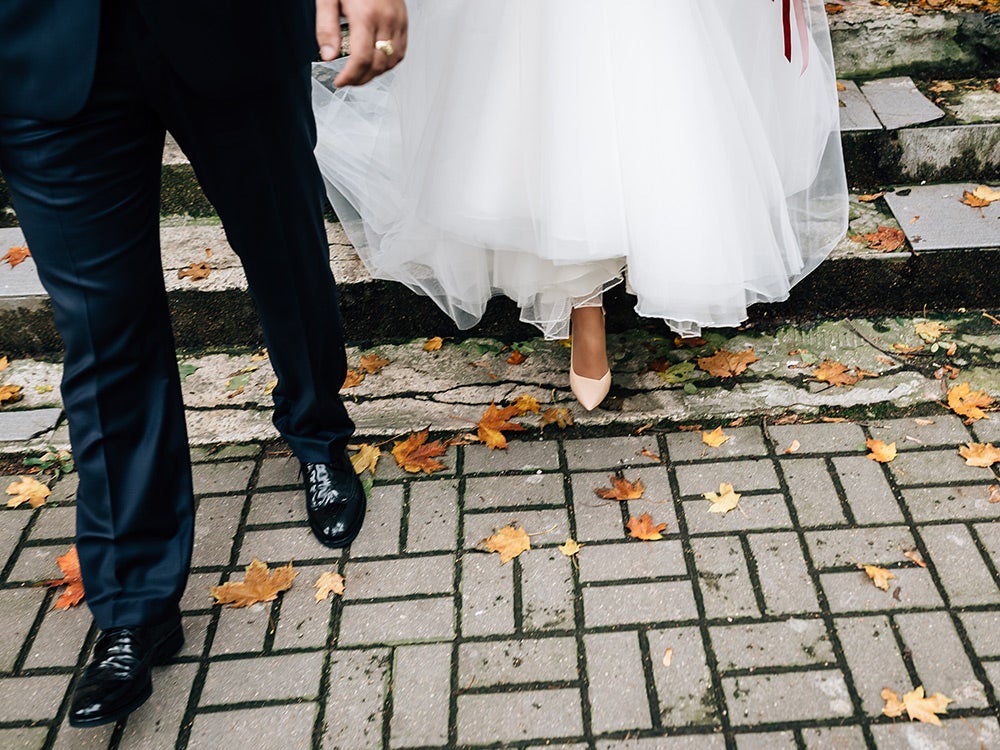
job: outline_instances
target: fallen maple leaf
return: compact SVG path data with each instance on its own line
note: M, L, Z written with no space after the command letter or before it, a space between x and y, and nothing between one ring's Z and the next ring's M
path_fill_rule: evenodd
M186 268L178 270L178 279L188 278L192 281L198 281L208 278L212 270L211 266L206 262L200 262L196 263L192 263Z
M15 509L26 502L30 503L32 508L37 508L44 504L51 491L49 487L33 478L21 476L18 482L13 482L6 487L6 492L12 496L7 503L7 507Z
M603 499L622 501L630 500L641 499L645 488L640 477L633 483L624 478L622 474L613 474L608 476L613 487L606 487L594 488L594 491L597 496Z
M864 564L859 564L858 567L866 573L876 587L884 591L888 591L889 587L889 581L898 577L890 571L884 568L872 565Z
M327 600L328 596L332 593L338 596L343 596L345 592L345 578L334 572L323 572L314 585L317 590L315 594L315 602Z
M1000 450L991 444L970 443L960 447L959 452L962 457L966 459L966 465L977 467L987 468L991 467L994 463L1000 462Z
M882 252L893 252L902 247L905 243L905 234L901 229L882 226L879 226L876 232L865 234L864 239L867 243L868 248Z
M996 190L986 185L980 185L971 193L976 197L991 203L1000 200L1000 190Z
M523 552L530 549L530 541L529 536L523 527L515 528L510 524L480 542L490 552L496 552L500 554L501 564L505 564L518 556Z
M856 384L860 379L857 375L851 374L848 367L840 362L829 360L825 360L820 366L813 370L813 377L822 382L827 382L835 386L847 386Z
M43 582L46 586L55 587L65 585L68 586L60 595L54 604L53 609L65 609L78 605L84 598L85 594L77 551L73 544L67 552L56 558L56 562L64 576L62 579L54 579Z
M712 506L708 509L710 513L727 513L733 510L738 506L741 494L735 492L732 484L720 483L720 490L718 494L714 492L704 493L703 497L712 502Z
M988 500L991 504L1000 503L1000 485L990 485L988 489Z
M753 349L751 348L741 352L731 352L725 349L720 349L711 357L697 358L697 366L704 371L715 377L727 378L737 376L744 372L750 364L759 361Z
M555 424L561 429L565 430L568 426L572 426L574 422L571 410L567 408L558 408L554 407L548 409L542 413L540 429L544 430L545 427L550 424Z
M381 357L377 354L371 354L360 357L359 368L368 374L373 375L377 374L386 366L390 364L390 360Z
M517 412L519 416L523 416L528 413L541 413L541 406L538 400L528 394L523 394L515 400L514 404L517 408Z
M896 443L887 444L883 441L869 438L866 442L867 447L872 451L867 457L872 460L882 463L888 463L895 459L897 455Z
M507 449L507 440L503 431L523 431L527 429L522 425L510 422L510 419L521 414L519 406L515 404L501 409L495 403L491 403L477 425L477 434L480 440L491 449Z
M510 356L507 360L507 363L511 365L519 365L523 363L528 357L519 350L515 350Z
M729 440L730 436L725 435L723 432L722 427L718 427L710 432L704 431L702 433L702 442L710 447L717 448Z
M350 389L358 386L365 380L365 373L358 369L348 369L346 375L346 377L341 389Z
M17 385L0 385L0 405L17 402L23 398L22 387Z
M425 351L430 352L436 351L441 349L443 345L443 338L439 336L428 339L424 344L423 347Z
M438 456L443 456L447 449L440 441L426 443L430 431L426 429L419 432L413 433L405 440L394 442L392 454L399 466L409 473L417 473L422 471L428 475L446 468L444 464L436 460Z
M27 247L11 247L0 260L0 262L7 262L12 269L24 261L26 258L32 255Z
M914 690L905 694L900 701L898 694L888 688L882 689L881 696L886 705L883 710L884 715L894 718L901 716L904 709L911 721L915 720L937 726L942 726L938 714L947 713L947 705L953 701L940 693L925 698L923 686L919 686Z
M640 518L630 517L626 526L629 530L629 536L638 539L645 541L653 541L663 539L661 532L667 528L666 522L654 525L650 513L644 513Z
M969 421L976 421L980 419L988 418L983 409L991 408L994 404L994 399L982 391L971 391L971 385L967 382L952 387L948 393L948 405L957 414L967 417Z
M927 343L935 343L945 332L954 332L954 330L947 328L939 322L935 321L923 321L914 325L916 334Z
M927 568L927 564L922 558L916 549L904 551L904 556L920 567Z
M557 546L558 548L563 555L570 557L577 555L584 545L580 545L579 543L571 538L568 538L565 544Z
M278 593L289 589L298 572L294 570L291 563L271 571L266 564L255 558L245 569L245 577L243 581L231 581L210 588L210 595L216 599L215 603L223 605L227 604L234 608L246 607L258 603L276 600Z
M365 443L357 446L358 452L351 456L351 462L356 474L360 475L367 469L371 475L375 474L377 464L382 454L380 447Z

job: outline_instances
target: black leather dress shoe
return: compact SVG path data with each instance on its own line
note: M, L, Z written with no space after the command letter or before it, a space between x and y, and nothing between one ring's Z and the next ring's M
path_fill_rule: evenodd
M310 526L317 539L323 544L334 549L348 546L357 536L362 526L366 510L366 497L364 489L346 453L341 459L331 463L302 463L302 472L306 496L306 505Z
M161 624L150 626L114 628L104 631L95 645L92 659L75 689L69 714L69 725L76 727L89 727L117 721L141 706L152 693L151 667L168 661L183 646L184 638L179 613Z

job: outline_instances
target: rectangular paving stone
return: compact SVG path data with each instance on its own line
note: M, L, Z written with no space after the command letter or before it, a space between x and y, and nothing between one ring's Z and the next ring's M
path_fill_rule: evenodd
M581 552L577 557L581 582L598 581L624 580L687 575L687 569L680 541L675 539L665 539L655 543L629 542L609 544L592 544L585 547L586 553Z
M3 707L3 719L10 722L51 720L55 717L72 676L67 674L24 677L0 677L0 703Z
M198 671L198 664L180 664L154 670L155 698L148 701L129 716L119 745L124 748L132 747L153 750L171 750L176 747L177 739L186 710L192 686Z
M648 631L648 639L661 722L665 728L716 725L719 719L718 707L708 667L701 633L697 627L690 626ZM672 649L671 663L669 667L663 666L662 659L668 648ZM691 745L695 749L704 745Z
M828 664L836 659L824 623L822 619L801 619L793 618L786 621L711 627L710 633L719 669L723 671L740 670L752 670L769 667L803 666L817 664Z
M1000 419L994 418L986 420L979 420L972 425L972 431L975 436L977 442L990 442L996 444L1000 441Z
M646 729L652 726L647 695L638 633L634 631L611 633L591 633L584 635L584 644L587 661L588 687L588 698L591 708L591 722L594 733L599 734L621 730Z
M218 497L214 498L204 498L199 501L196 513L194 532L194 544L191 567L224 566L229 564L234 539L241 517L245 500L241 497Z
M253 525L294 522L303 524L307 519L304 495L303 491L279 491L254 493L251 499L251 505L247 521L247 525Z
M800 525L809 526L845 523L845 518L840 498L828 470L824 459L782 459L779 463L787 483Z
M0 570L5 567L10 557L20 540L21 534L33 515L33 510L23 510L5 509L4 513L0 513ZM5 481L4 488L8 485L10 481ZM16 481L16 478L7 478L11 481Z
M0 590L0 631L6 635L0 642L0 671L10 672L24 644L25 638L33 626L38 610L45 598L45 590L32 588Z
M317 651L295 654L211 662L209 666L201 696L200 705L215 705L256 701L303 699L311 699L318 695L320 680L324 659L324 652Z
M382 750L383 709L389 680L390 650L380 648L361 651L333 651L329 668L330 675L326 711L324 717L325 729L322 746L326 750Z
M991 481L994 477L990 469L968 466L955 448L949 450L941 451L932 450L899 454L889 465L895 479L900 486L931 484L986 482Z
M222 572L212 572L210 573L194 573L189 575L185 590L180 603L181 613L200 610L208 611L212 609L215 601L210 595L211 587L220 584L222 580Z
M646 466L656 462L641 453L644 449L658 455L659 451L656 439L650 436L629 436L621 437L567 440L564 446L569 471L592 471L600 469L613 470L628 466Z
M806 728L802 730L803 739L807 750L850 750L865 747L865 741L863 733L859 726L836 726L834 727Z
M889 581L890 591L883 591L875 587L863 570L821 574L820 579L831 611L835 613L846 612L874 612L910 608L927 608L944 606L927 569L917 568L893 568L892 572L897 578ZM898 588L900 593L898 600L894 592Z
M392 718L390 724L390 747L408 747L442 745L447 743L448 738L451 683L452 645L447 643L406 646L396 648L392 687L393 703Z
M451 593L454 589L454 557L450 555L436 555L427 557L358 562L348 561L343 572L348 581L344 601L362 599L400 597L430 594Z
M727 513L710 513L711 502L704 498L684 501L683 506L689 533L693 535L710 533L731 532L760 529L789 529L793 527L784 496L775 494L765 495L743 495L740 487L734 487L734 491L741 494L739 507ZM716 487L714 492L718 493L720 488Z
M454 602L452 598L428 598L409 601L398 601L370 604L348 604L344 607L341 620L338 645L343 646L378 644L386 645L451 640L454 636Z
M514 633L513 564L501 565L496 555L468 554L461 558L461 605L462 609L461 630L463 637L507 634Z
M76 519L76 510L75 506L56 507L45 505L39 513L30 533L30 540L43 540L56 539L72 541L75 535Z
M991 657L1000 657L1000 611L966 612L960 615L968 637L977 655L982 658Z
M834 670L811 670L807 672L762 675L749 675L723 679L722 683L729 709L730 719L735 726L746 726L767 722L806 721L837 718L850 716L853 712L850 696L842 674Z
M257 489L294 486L298 490L302 485L300 461L295 457L290 455L286 456L267 457L261 462L260 469L255 485Z
M889 443L896 443L897 451L912 451L928 446L946 446L951 448L971 440L969 432L959 417L945 414L933 416L930 424L922 424L913 418L906 418L887 420L869 423L869 428L874 438ZM921 418L922 423L928 418Z
M746 492L758 490L775 490L781 487L772 461L766 457L758 459L679 465L675 469L680 494L684 496L701 495L708 492L718 492L720 483L732 484L737 492Z
M871 716L880 715L885 703L880 696L882 689L888 686L897 686L896 691L910 687L910 678L892 631L892 625L886 616L869 616L865 617L836 618L835 627L841 643L849 669L860 697L864 714Z
M861 92L857 84L852 81L841 81L844 90L838 90L838 95L841 105L839 109L841 128L842 132L847 132L873 130L882 130L882 125L868 101Z
M406 545L407 552L415 552L457 549L458 514L458 486L455 480L415 482L411 484Z
M622 510L618 502L603 500L595 495L593 488L607 486L607 474L575 474L572 479L574 516L576 528L576 540L582 543L601 540L623 540L626 535ZM676 529L676 523L672 528Z
M507 507L544 505L563 506L565 502L562 475L553 473L540 473L523 475L484 477L474 477L466 480L465 505L466 510L477 510Z
M771 614L787 614L819 611L818 601L797 536L794 532L778 532L765 534L750 534L748 540L756 565L767 612Z
M534 549L525 552L519 557L521 569L522 624L525 631L556 630L575 629L575 617L573 580L570 560L557 549Z
M996 718L986 718L971 717L962 719L943 719L941 727L913 722L902 722L872 727L872 732L879 750L911 750L915 748L939 748L951 750L981 750L985 748L1000 747L1000 728Z
M893 130L936 120L945 116L945 112L934 104L918 90L912 79L907 76L871 80L861 85L861 91L886 129Z
M271 603L263 603L245 608L223 607L220 612L210 651L213 656L225 654L248 653L261 653L267 632L271 627Z
M554 689L499 693L463 695L458 696L457 741L460 746L470 745L519 742L524 740L580 736L583 731L580 693L578 689Z
M485 445L470 445L464 447L464 463L463 468L465 474L485 473L522 472L541 470L555 470L559 468L558 442L551 440L535 440L533 441L519 441L509 450L491 450Z
M1000 590L984 563L983 558L967 527L959 524L923 527L920 532L929 554L929 563L933 565L943 585L951 606L958 607L982 604L1000 604Z
M631 584L618 584L583 588L585 624L587 628L613 625L694 620L698 615L690 582L686 581Z
M194 446L190 448L191 463L202 463L212 461L221 461L229 459L248 458L255 458L261 453L261 446L257 444L231 444L206 447Z
M905 502L914 520L919 523L947 520L994 519L1000 518L1000 503L992 504L988 502L989 483L965 486L936 487L904 489L902 494Z
M69 475L64 475L52 484L52 493L48 499L48 503L71 503L75 501L79 483L79 479L78 474L74 473Z
M36 408L14 411L0 412L0 442L24 442L54 429L62 413L62 408Z
M974 529L985 551L993 561L995 567L1000 567L1000 524L989 522L976 524Z
M253 461L243 461L239 462L215 462L207 464L196 464L192 470L195 495L216 494L244 494L247 490L255 465Z
M458 682L463 689L532 683L562 682L579 680L577 646L575 637L546 637L496 641L468 641L459 645Z
M59 728L55 741L49 750L106 750L110 745L111 738L114 733L115 725L105 725L87 728L72 728L65 721Z
M76 608L68 610L56 610L49 608L36 635L23 666L27 669L53 667L75 667L93 621L89 611L85 608ZM0 599L0 612L6 612L7 601L5 597ZM33 615L20 623L29 628L33 621ZM20 593L6 591L2 594ZM4 629L4 633L12 632Z
M323 572L335 572L331 565L302 568L292 588L282 594L280 612L276 625L272 625L274 631L273 648L277 650L307 648L322 648L327 644L330 622L330 609L336 596L331 595L328 602L317 602L314 596L315 592L314 583Z
M187 750L215 750L226 747L243 748L260 747L260 727L267 727L269 736L281 738L282 750L309 750L312 746L312 732L316 719L317 707L315 703L307 703L198 714L194 719Z
M21 582L32 583L53 578L60 577L60 571L55 561L57 556L64 554L68 549L67 545L61 543L56 545L22 547L14 566L9 575L6 583Z
M746 733L736 735L736 750L778 750L782 748L797 749L797 744L793 733L787 730L786 732Z
M942 611L900 614L895 617L902 639L911 653L913 664L926 690L931 693L941 692L953 699L952 709L987 706L987 700L983 686L975 676L968 658L949 615Z
M261 530L250 530L246 532L240 549L239 566L249 565L254 558L270 564L285 564L291 561L296 564L310 562L331 562L341 555L341 550L329 548L323 545L316 539L307 524L289 527Z
M767 431L775 450L783 451L791 445L793 441L798 440L800 445L796 455L801 456L818 453L847 453L865 451L866 438L861 426L851 423L821 423L817 424L787 425L768 426Z
M48 727L25 727L21 728L0 729L0 747L11 748L18 748L22 750L42 750L46 742L48 731Z
M177 654L176 658L190 657L195 658L201 658L205 651L208 627L211 617L210 615L184 615L182 621L182 625L184 633L184 644Z
M767 456L767 450L761 429L757 425L733 428L725 428L723 433L730 438L718 448L712 448L703 442L702 431L692 432L673 432L666 435L669 458L674 463L689 461L715 461L721 458L727 458L751 456Z
M814 565L820 570L845 566L854 567L861 564L885 565L907 561L902 552L915 549L916 545L912 535L907 527L903 526L827 530L806 533L807 542Z
M523 526L528 534L538 536L531 536L531 545L536 546L555 543L562 544L569 536L568 514L564 508L557 509L484 513L468 513L464 514L465 549L478 548L481 541L508 525L512 525L516 528Z
M403 500L403 485L379 485L372 488L368 498L368 505L364 525L356 540L349 546L352 558L395 555L399 554L400 534Z
M974 191L979 183L958 184L937 184L910 186L908 195L900 195L898 191L887 193L885 199L916 251L950 250L995 247L1000 243L1000 229L997 225L1000 217L1000 202L980 209L972 209L961 203L965 190ZM909 223L914 215L922 217L915 223Z
M847 456L833 458L837 474L845 493L847 501L858 524L885 524L903 521L903 514L880 465L864 456Z
M698 585L702 595L706 618L756 616L760 614L742 545L738 537L711 537L707 538L692 538L690 542L698 575Z

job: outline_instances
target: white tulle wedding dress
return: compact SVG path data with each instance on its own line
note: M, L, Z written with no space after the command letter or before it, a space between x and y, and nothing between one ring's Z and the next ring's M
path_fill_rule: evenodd
M503 294L518 302L523 320L538 326L547 337L566 337L572 305L593 299L624 279L637 299L637 314L664 320L680 334L695 334L704 326L734 326L746 319L749 304L786 299L792 286L815 268L844 234L847 221L847 192L839 135L839 115L829 31L821 1L795 0L799 16L770 0L410 0L410 49L399 68L363 87L338 89L314 80L314 103L318 128L317 156L335 210L373 277L398 281L434 300L462 329L475 325L492 296Z

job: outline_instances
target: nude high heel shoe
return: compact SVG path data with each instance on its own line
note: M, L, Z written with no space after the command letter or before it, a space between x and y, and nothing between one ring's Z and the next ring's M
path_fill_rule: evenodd
M587 378L577 374L573 365L575 348L571 346L571 359L569 377L570 388L577 400L585 410L590 411L600 405L609 393L612 380L610 368L600 379Z

